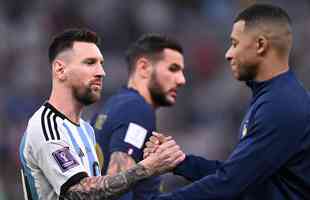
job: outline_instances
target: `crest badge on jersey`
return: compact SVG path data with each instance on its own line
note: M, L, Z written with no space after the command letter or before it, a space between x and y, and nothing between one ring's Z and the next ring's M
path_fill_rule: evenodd
M70 151L68 147L67 147L60 149L52 153L53 156L59 166L62 171L63 172L67 171L72 168L79 165L79 163L75 160L74 156L70 153Z
M107 115L103 114L99 114L96 119L94 127L98 130L101 130L103 126L103 125L105 122L107 118Z
M248 123L249 121L248 120L244 123L242 131L242 137L241 135L242 138L246 136L247 135L248 127Z

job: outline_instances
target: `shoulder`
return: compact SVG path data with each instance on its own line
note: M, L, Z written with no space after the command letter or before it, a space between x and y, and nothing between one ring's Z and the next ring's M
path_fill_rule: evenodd
M294 116L300 116L309 112L310 110L310 99L309 94L295 76L292 72L290 72L279 77L272 81L269 85L262 93L257 99L254 104L254 106L258 111L262 111L266 114L273 115L282 115L284 114Z
M123 88L121 88L116 94L110 97L104 105L104 107L111 107L113 106L118 107L122 107L130 105L131 106L146 106L148 105L143 96L140 95L139 92L133 89Z
M123 92L109 98L105 105L104 103L103 110L100 112L106 114L108 117L113 118L121 119L132 118L137 118L141 117L146 118L153 118L155 114L154 110L151 105L146 102L144 98L137 93L135 92Z
M56 113L50 108L46 106L43 105L35 112L28 122L26 133L28 138L36 141L45 142L56 140L60 140L61 138L60 130L60 126L62 126L63 120L62 116L61 116Z
M310 103L303 100L299 101L298 99L294 99L290 97L280 97L275 94L273 94L271 98L267 98L259 102L255 105L253 109L255 121L277 126L279 127L295 126L296 124L303 125L308 122L310 111Z

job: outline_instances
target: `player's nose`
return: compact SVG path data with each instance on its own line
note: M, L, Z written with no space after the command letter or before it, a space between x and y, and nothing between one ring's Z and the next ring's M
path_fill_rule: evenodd
M186 79L183 72L180 72L177 77L177 85L180 86L185 85L186 81Z
M232 57L232 51L230 46L229 50L228 48L225 54L225 59L229 61L231 61Z
M106 75L106 73L102 65L100 65L102 64L98 65L96 69L97 69L96 72L96 76L105 77Z

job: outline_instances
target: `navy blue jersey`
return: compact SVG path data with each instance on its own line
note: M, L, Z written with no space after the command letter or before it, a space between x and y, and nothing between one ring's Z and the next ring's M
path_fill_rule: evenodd
M123 152L129 154L137 163L143 159L143 150L145 143L156 129L156 119L154 110L136 90L126 88L122 88L117 94L108 99L101 110L93 118L91 123L95 130L96 138L97 142L100 147L102 155L98 157L102 164L102 171L104 175L106 173L110 159L110 155L114 152ZM155 177L137 184L135 188L129 193L120 199L138 199L147 199L147 196L153 194L158 194L159 191L160 177Z
M236 147L228 159L222 162L207 160L203 158L192 156L188 156L182 164L178 166L175 172L195 182L172 193L152 198L162 200L167 199L176 200L207 200L232 199L255 200L282 200L286 199L293 200L310 199L310 98L305 90L296 78L291 70L270 80L262 82L249 82L248 85L254 93L248 110L241 125L240 132L240 140Z

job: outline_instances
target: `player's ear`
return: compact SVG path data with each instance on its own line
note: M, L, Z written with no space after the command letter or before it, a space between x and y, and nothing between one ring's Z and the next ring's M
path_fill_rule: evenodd
M142 57L138 59L136 63L136 71L140 77L144 78L148 78L151 74L152 70L152 66L150 62L147 58L143 57Z
M52 68L53 74L54 77L59 80L62 81L66 80L66 76L65 69L66 67L65 62L59 59L55 59L52 64Z
M270 45L268 39L264 36L262 35L258 37L256 41L256 44L257 54L261 55L265 53L267 50L269 46Z

